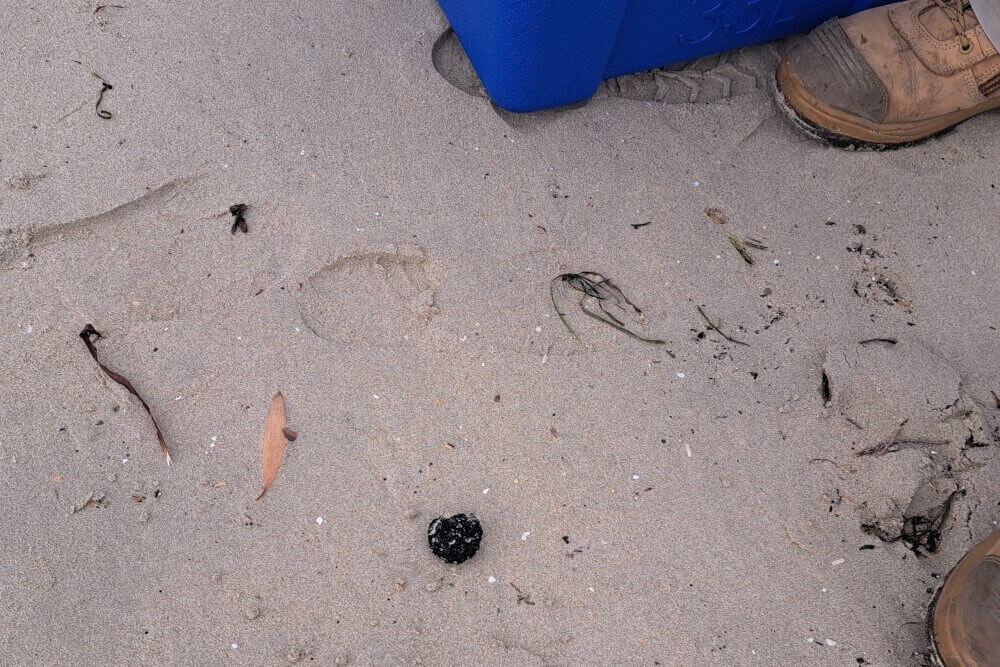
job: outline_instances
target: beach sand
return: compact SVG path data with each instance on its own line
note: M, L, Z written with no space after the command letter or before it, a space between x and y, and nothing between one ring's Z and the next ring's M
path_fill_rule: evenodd
M981 117L919 147L883 154L829 149L798 136L774 107L766 78L714 104L668 104L601 94L581 108L513 117L450 85L435 71L430 51L448 25L434 3L252 2L176 3L134 0L96 10L95 0L16 4L3 18L6 41L0 61L0 355L6 360L0 388L0 662L7 664L412 664L911 665L927 650L925 615L937 585L970 546L998 527L1000 314L996 116ZM555 277L585 271L603 273L644 312L634 331L666 343L648 344L582 314L579 293L557 279L554 295L578 341L558 318L549 294ZM477 556L449 566L430 553L425 532L431 519L458 512L475 513L486 531ZM297 432L275 482L259 502L261 441L268 404L280 389ZM127 376L150 405L172 453L172 466L161 458L151 422L138 401L100 372L78 335L89 322L105 335L95 345L105 365ZM941 515L939 549L919 556L897 537L907 517ZM749 266L725 233L761 241ZM232 204L247 203L248 234L230 233ZM111 83L98 118L96 73ZM783 48L772 44L753 53L767 60ZM725 226L708 219L707 207L723 211Z

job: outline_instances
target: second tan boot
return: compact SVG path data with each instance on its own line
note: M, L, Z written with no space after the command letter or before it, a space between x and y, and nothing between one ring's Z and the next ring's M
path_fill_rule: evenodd
M939 593L932 611L931 633L936 662L945 667L1000 667L1000 530L987 538L966 555L950 573Z
M834 19L818 27L789 52L776 71L777 101L794 123L808 135L840 146L879 149L893 148L917 142L941 133L982 112L1000 108L1000 56L963 0L909 0L869 10L843 19Z

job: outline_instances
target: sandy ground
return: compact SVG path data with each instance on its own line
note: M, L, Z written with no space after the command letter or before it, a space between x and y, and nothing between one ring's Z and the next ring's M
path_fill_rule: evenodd
M942 139L892 154L844 153L803 140L779 116L765 87L713 105L672 105L602 96L580 109L508 119L442 80L431 64L431 47L447 24L434 4L218 0L192 9L160 0L130 0L95 12L95 0L17 3L3 15L0 114L0 354L5 361L0 390L0 663L13 664L550 663L908 665L922 659L925 611L940 580L968 547L997 527L1000 498L996 392L1000 393L996 116L976 118ZM583 270L602 272L645 311L639 331L667 345L644 344L582 315L565 284L555 294L582 343L573 340L549 301L552 277ZM483 548L471 561L450 567L429 553L425 533L432 517L473 511L486 527ZM280 388L298 436L272 489L259 502L260 442L267 405ZM160 457L150 421L136 400L100 373L77 334L90 321L106 336L96 344L107 365L129 376L151 405L174 456L169 468ZM918 556L894 537L907 517L931 515L951 498L937 553ZM751 267L736 254L724 232L763 241ZM248 202L249 234L230 234L228 206ZM95 71L114 85L103 102L114 118L97 118ZM732 339L707 330L698 306ZM710 206L725 212L725 228L705 217Z

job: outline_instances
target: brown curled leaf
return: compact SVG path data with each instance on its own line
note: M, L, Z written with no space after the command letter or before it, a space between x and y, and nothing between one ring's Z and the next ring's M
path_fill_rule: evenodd
M288 441L295 441L298 436L297 432L289 427L285 426L282 430L282 433Z
M262 489L256 500L260 500L274 481L282 465L283 461L286 443L286 437L284 431L287 427L284 398L280 390L272 400L268 413L265 426L261 457L262 465Z
M169 466L172 461L164 438L156 420L151 411L150 407L126 377L111 370L99 360L94 341L101 338L102 334L94 328L92 324L87 324L81 332L80 336L94 360L103 372L114 381L124 387L140 402L152 421L160 446L161 451Z
M711 220L717 224L721 225L725 225L727 221L725 215L721 209L717 208L705 208L705 213Z

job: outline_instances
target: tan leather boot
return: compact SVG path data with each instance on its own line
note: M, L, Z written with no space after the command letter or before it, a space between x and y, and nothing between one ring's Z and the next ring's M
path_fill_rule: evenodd
M811 136L840 146L885 149L920 141L943 132L977 114L1000 107L1000 56L963 0L910 0L876 8L842 19L833 19L817 28L792 49L779 66L776 78L778 103L799 128Z
M937 598L933 611L931 634L938 661L946 667L994 667L1000 665L1000 530L990 536L966 555L949 575Z

